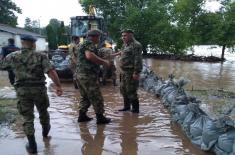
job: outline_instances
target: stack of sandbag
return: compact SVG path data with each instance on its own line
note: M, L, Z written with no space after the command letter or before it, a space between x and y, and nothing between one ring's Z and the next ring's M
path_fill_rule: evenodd
M180 124L182 129L191 140L191 142L201 148L202 150L214 152L218 155L235 155L235 126L234 124L235 112L234 108L230 108L227 112L225 112L223 117L217 119L211 118L200 108L200 101L193 97L185 93L183 86L189 81L182 78L178 81L174 80L174 76L172 75L169 76L169 80L165 81L155 75L153 71L148 67L145 64L141 74L140 86L147 91L153 93L159 97L164 105L169 108L172 116L172 119Z

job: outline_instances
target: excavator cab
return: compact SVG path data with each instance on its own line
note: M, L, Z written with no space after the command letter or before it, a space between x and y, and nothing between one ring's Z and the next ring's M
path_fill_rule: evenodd
M71 35L74 36L79 36L80 38L80 42L82 42L86 35L86 33L90 30L94 29L98 29L105 33L106 32L106 28L104 23L104 19L102 17L94 16L78 16L74 17L71 17ZM102 35L100 39L102 43L106 38L106 36Z

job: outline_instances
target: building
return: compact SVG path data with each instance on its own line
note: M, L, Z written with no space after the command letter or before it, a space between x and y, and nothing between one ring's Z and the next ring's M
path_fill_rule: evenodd
M34 36L36 39L37 37L36 46L36 50L39 51L47 51L48 49L48 44L45 37L39 34L27 31L22 28L16 27L12 27L8 25L2 24L0 22L0 49L1 51L2 47L7 45L8 43L8 39L11 38L15 39L15 45L21 48L21 44L20 35L22 34L26 34Z

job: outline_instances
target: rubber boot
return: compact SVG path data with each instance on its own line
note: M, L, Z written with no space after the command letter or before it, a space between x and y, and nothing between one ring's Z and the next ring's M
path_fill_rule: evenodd
M47 137L50 130L51 126L50 124L46 125L43 125L42 128L42 133L43 137Z
M128 99L124 97L124 108L117 110L120 111L130 111L130 104Z
M107 124L111 122L111 119L110 118L106 118L103 114L96 114L97 122L97 124Z
M139 113L139 101L137 100L132 103L132 108L131 112L135 113Z
M29 153L37 153L37 145L35 140L35 136L33 135L29 135L28 137L27 135L28 143L26 144L26 148Z
M87 113L81 112L79 112L79 116L77 121L80 122L87 122L92 120L93 119L89 117L85 114Z

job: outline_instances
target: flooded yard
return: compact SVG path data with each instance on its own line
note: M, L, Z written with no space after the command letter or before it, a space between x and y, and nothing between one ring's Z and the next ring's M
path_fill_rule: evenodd
M134 114L130 112L120 112L118 111L122 106L123 101L119 91L119 87L114 87L110 81L107 86L102 87L102 92L104 97L105 105L106 115L112 119L112 123L105 125L97 125L93 108L91 106L87 114L95 119L87 123L77 123L78 112L79 90L74 89L73 84L68 82L62 84L65 93L60 97L56 96L51 87L51 83L49 80L48 85L48 92L50 100L50 106L49 111L51 118L52 129L51 127L50 138L43 139L41 135L41 128L38 117L38 113L35 112L36 119L35 117L36 138L38 146L38 155L102 155L114 155L118 154L127 155L150 155L154 154L163 155L211 155L209 153L202 151L191 143L189 139L184 134L176 123L172 122L170 114L168 111L155 96L140 89L138 93L140 98L140 114ZM14 124L10 126L2 124L0 131L0 155L27 155L25 145L27 141L25 136L23 133L20 120L18 119Z

